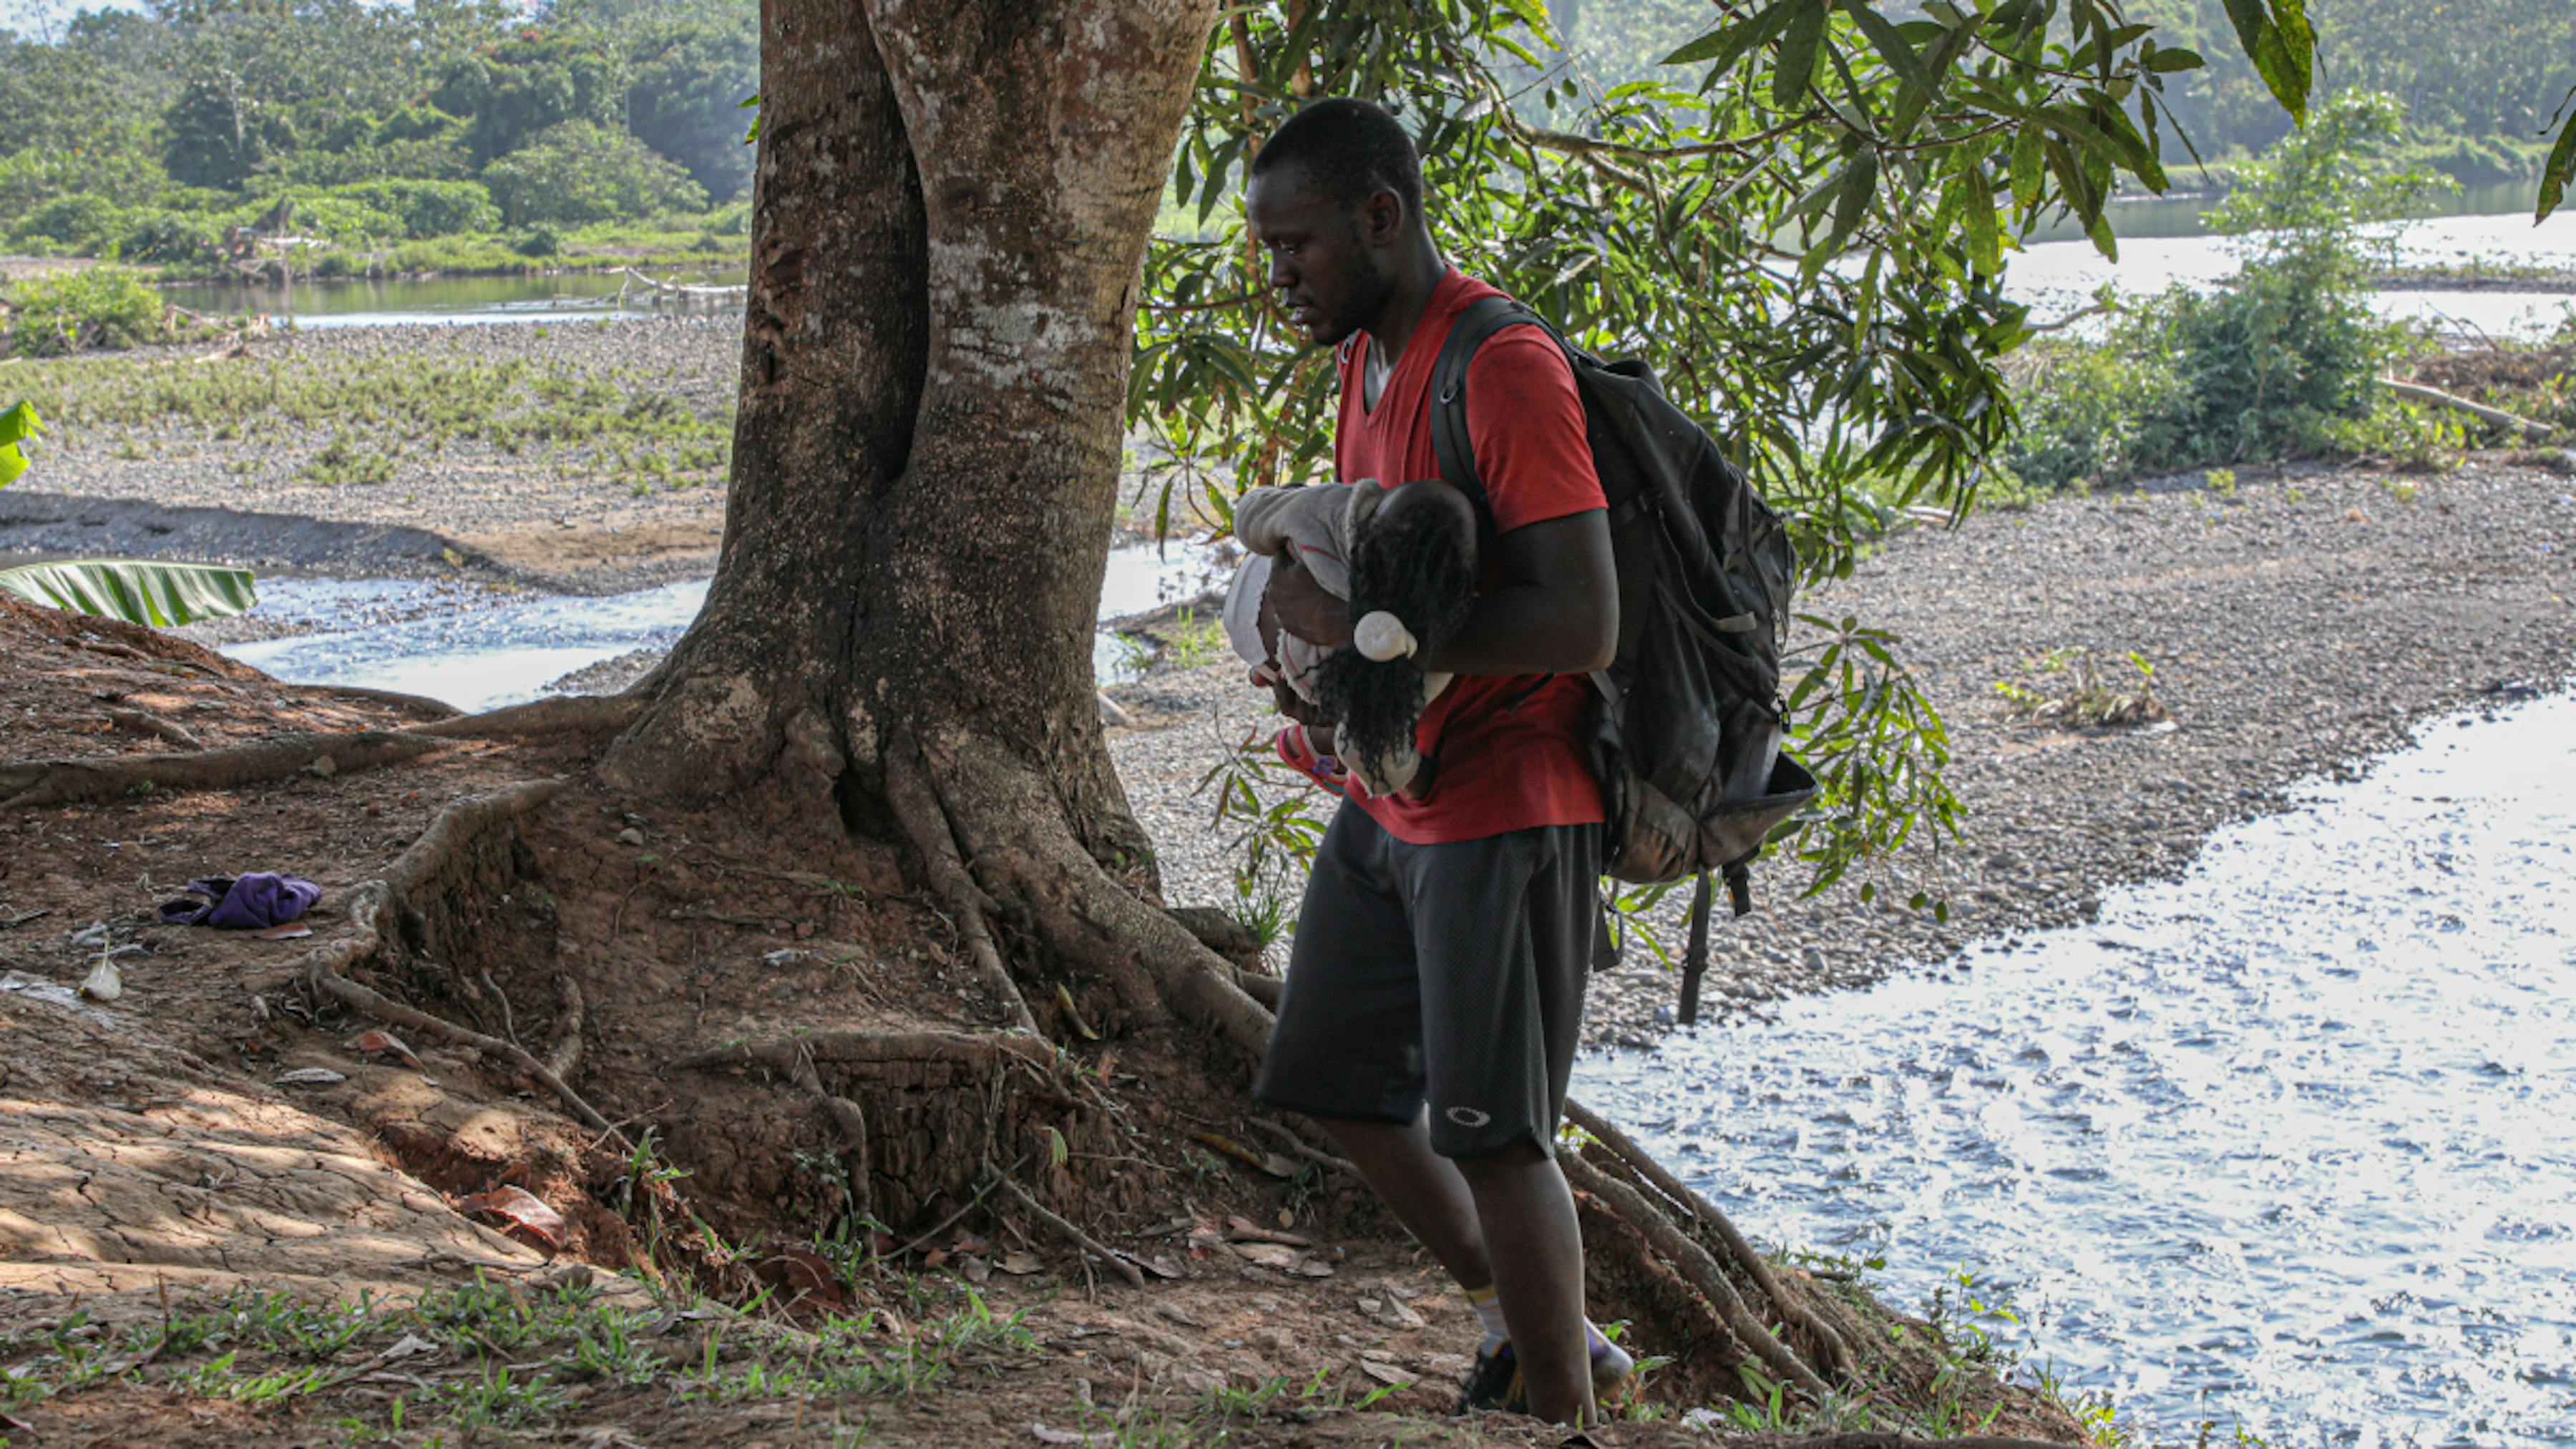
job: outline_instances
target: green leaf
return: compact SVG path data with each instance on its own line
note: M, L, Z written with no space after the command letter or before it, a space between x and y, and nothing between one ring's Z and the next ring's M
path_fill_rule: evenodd
M1783 110L1795 107L1806 93L1824 37L1830 8L1819 0L1805 0L1790 7L1794 10L1781 43L1771 92L1775 106Z
M249 570L221 566L121 560L77 560L24 566L0 571L0 590L36 604L158 627L172 627L207 618L238 615L257 602L253 578Z
M2016 137L2010 163L2011 189L2016 199L2025 207L2035 206L2041 198L2044 178L2044 130L2035 123L2026 123Z
M2116 264L2118 257L2116 238L2106 215L2096 214L2087 220L2087 235L2102 256Z
M1662 63L1670 66L1709 61L1713 72L1723 72L1755 47L1773 38L1792 17L1801 0L1777 0L1774 4L1750 19L1709 32L1665 57Z
M2534 222L2544 220L2560 205L2570 181L2576 181L2576 110L2572 110L2545 164Z
M2226 7L2243 49L2276 99L2301 126L2305 124L2314 64L2314 34L2305 14L2304 0L2226 0Z
M41 422L31 403L23 401L0 413L0 487L4 487L27 470L30 464L20 444L41 432Z
M1992 276L2001 270L2001 252L1994 200L1982 166L1971 166L1966 175L1967 187L1966 200L1969 247L1973 269L1981 276Z
M1901 79L1928 92L1931 86L1931 79L1919 55L1903 37L1895 26L1864 0L1844 0L1844 7L1877 53Z
M1822 250L1828 258L1838 251L1859 225L1876 190L1879 168L1878 156L1874 151L1863 149L1854 156L1843 172L1838 188L1831 231Z
M2206 62L2196 51L2180 47L2166 47L2158 49L2147 58L2146 67L2152 73L2166 73L2203 68Z

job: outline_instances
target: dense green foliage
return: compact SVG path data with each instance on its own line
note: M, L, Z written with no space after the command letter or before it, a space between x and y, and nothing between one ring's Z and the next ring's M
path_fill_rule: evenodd
M0 32L0 244L12 250L105 256L200 271L261 255L261 237L300 237L299 269L332 255L341 266L396 270L393 246L535 227L661 223L741 194L750 174L740 102L757 88L757 7L749 0L562 0L525 15L491 0L417 0L386 6L357 0L160 0L145 13L85 12L42 41ZM563 252L559 243L503 249L519 259Z
M2011 238L2051 215L2070 214L2113 251L2105 207L2115 181L2162 190L2171 123L2163 91L2201 61L2096 0L2010 0L1983 10L1934 2L1913 18L1857 1L1722 4L1647 81L1599 76L1588 52L1565 53L1536 0L1343 0L1338 5L1253 5L1233 13L1208 57L1172 183L1196 234L1165 236L1152 250L1130 416L1159 443L1161 497L1226 515L1234 488L1329 471L1334 377L1330 356L1295 346L1263 297L1265 265L1243 233L1237 188L1250 151L1304 93L1380 97L1418 131L1436 236L1449 257L1560 319L1580 343L1653 362L1677 401L1712 424L1792 524L1810 577L1847 572L1896 507L1923 500L1963 507L2015 424L2001 363L2029 337L2024 310L1998 290ZM1827 788L1795 845L1823 883L1953 821L1946 732L1883 635L1855 621L1816 618L1785 682L1798 744ZM2314 44L2295 0L2243 5L2250 45L2283 105L2305 111ZM1630 35L1621 66L1672 36Z
M2119 482L2140 472L2302 456L2334 447L2338 426L2366 416L2377 400L2372 380L2400 344L2401 330L2376 318L2368 307L2367 278L2387 260L2387 242L2369 224L2409 213L2435 184L2431 177L2393 167L2387 149L2399 134L2399 108L2390 97L2345 92L2242 172L2239 185L2210 219L2215 230L2237 238L2245 259L2238 273L2214 291L2173 288L2159 296L2123 302L2103 344L2060 346L2031 375L2019 401L2024 425L2005 458L2023 482L2042 488Z

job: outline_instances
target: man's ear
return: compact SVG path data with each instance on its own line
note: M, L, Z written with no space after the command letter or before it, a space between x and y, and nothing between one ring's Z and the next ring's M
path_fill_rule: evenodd
M1393 246L1403 233L1405 218L1404 204L1399 194L1391 187L1381 187L1361 205L1361 220L1363 235L1372 247Z

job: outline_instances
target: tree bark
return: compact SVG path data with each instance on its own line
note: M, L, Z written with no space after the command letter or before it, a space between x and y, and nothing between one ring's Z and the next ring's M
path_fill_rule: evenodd
M603 776L622 789L700 804L726 799L787 831L861 830L914 844L945 903L1026 926L1054 955L1105 975L1132 1020L1174 1008L1256 1050L1267 1021L1216 958L1159 910L1151 853L1109 762L1094 696L1091 650L1112 516L1142 257L1176 135L1214 20L1214 0L866 0L764 0L762 117L740 399L725 541L704 612L644 690L651 703L603 760Z

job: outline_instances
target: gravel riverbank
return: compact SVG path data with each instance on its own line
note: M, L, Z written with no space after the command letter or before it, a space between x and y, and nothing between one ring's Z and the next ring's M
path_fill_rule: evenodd
M2215 494L2192 478L2153 492L2058 500L2022 513L1980 513L1958 529L1918 528L1896 536L1849 579L1813 591L1803 605L1821 616L1857 615L1890 628L1952 731L1951 783L1968 811L1961 841L1889 867L1877 904L1863 906L1851 881L1808 900L1795 862L1769 862L1756 873L1757 913L1715 929L1703 1019L1759 1016L1784 995L1863 985L1921 964L1968 970L1952 957L1968 939L2089 919L2106 887L2181 873L2215 826L2284 807L2297 780L2355 766L2398 743L2426 716L2555 686L2576 658L2576 497L2565 476L2475 459L2446 476L2403 479L2364 470L2295 469ZM1158 842L1174 901L1229 901L1229 863L1196 785L1230 740L1255 727L1257 700L1222 666L1111 691L1151 729L1119 732L1111 745L1134 806ZM2149 660L2171 727L2076 730L2018 719L1994 686L2059 687L2035 662L2070 646L2094 650L2114 679L2132 650ZM1675 977L1639 951L1597 981L1586 1019L1593 1042L1649 1043L1676 997ZM1951 901L1947 923L1901 904L1916 889ZM1683 902L1672 899L1659 925L1678 942Z
M572 592L610 594L706 574L712 568L726 504L720 439L733 414L739 364L739 319L730 316L536 324L305 329L253 340L238 349L168 348L23 366L19 382L55 425L37 471L0 497L0 549L231 561L269 570L412 579L460 572ZM406 389L386 417L352 422L370 397Z

